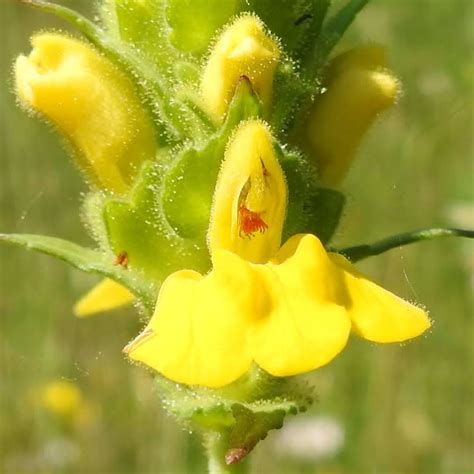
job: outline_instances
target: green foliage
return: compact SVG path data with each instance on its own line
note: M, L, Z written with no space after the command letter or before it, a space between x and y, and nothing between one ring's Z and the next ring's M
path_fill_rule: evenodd
M172 31L170 35L171 42L180 50L188 52L201 54L208 50L209 45L219 29L234 15L239 12L240 0L232 0L224 2L220 0L169 0L166 7L167 19Z
M189 387L173 383L162 377L157 377L156 381L165 407L189 428L199 431L221 433L227 441L226 450L238 450L244 456L250 452L259 441L265 438L270 430L281 428L286 416L306 411L314 401L314 394L308 385L290 378L277 379L266 374L255 366L245 377L222 389L212 390L199 387Z
M345 202L345 196L337 190L320 188L313 177L316 173L299 154L282 151L280 161L286 177L289 193L292 197L288 202L287 217L283 231L283 241L291 236L300 233L311 233L317 236L323 243L327 243L334 234L342 214Z
M235 128L241 121L261 117L262 113L262 107L260 101L253 91L251 85L247 79L243 78L238 86L226 120L221 129L198 149L192 146L183 150L174 161L164 180L164 190L162 198L162 206L168 220L173 228L183 237L196 238L201 241L205 240L209 223L213 195L220 167L228 141Z
M120 283L125 286L139 298L142 300L149 310L153 307L155 299L154 294L153 287L148 280L144 280L140 275L114 264L114 256L90 249L82 247L69 241L57 238L39 235L25 234L0 234L0 242L18 246L52 256L64 261L83 272L98 274L112 279Z
M185 239L176 234L164 217L160 203L160 195L162 172L160 165L149 161L143 167L137 183L128 202L111 200L106 203L104 209L104 216L111 247L116 254L127 252L130 268L142 272L146 277L159 285L169 274L180 269L189 268L205 272L210 267L210 262L205 241L202 237L194 240Z

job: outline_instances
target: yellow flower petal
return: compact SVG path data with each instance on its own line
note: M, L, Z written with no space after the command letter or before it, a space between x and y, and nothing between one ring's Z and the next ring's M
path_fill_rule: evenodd
M206 277L191 271L181 271L172 275L163 283L158 300L156 312L143 334L124 349L133 360L143 362L174 381L191 385L201 385L209 387L217 387L227 385L241 376L250 368L251 360L245 339L247 321L243 316L246 308L241 306L247 302L249 298L240 298L234 284L224 285L222 280L218 284L215 272ZM249 282L242 281L243 294L247 295L251 290ZM233 268L232 259L237 258L228 252L229 268Z
M331 259L338 265L345 269L346 283L351 302L348 307L348 312L353 324L354 331L362 337L375 342L384 343L399 342L419 336L431 327L431 322L426 312L422 309L406 301L377 285L359 272L341 255L331 255Z
M76 316L81 317L86 317L101 312L112 310L131 303L136 297L126 288L120 284L110 279L105 279L94 287L76 303L73 309Z
M233 96L240 77L244 75L249 78L255 91L259 96L264 106L268 109L271 102L274 71L278 63L280 52L278 44L265 33L264 27L260 20L255 16L247 14L239 18L224 30L213 48L203 73L201 91L205 106L213 119L218 123L222 121Z
M73 146L81 165L96 184L109 190L119 192L126 191L141 162L147 158L153 158L156 152L153 126L142 107L130 79L111 62L88 44L56 33L41 33L32 38L33 50L28 57L20 55L15 66L16 93L25 107L39 112L52 122Z
M328 363L345 347L351 328L351 324L343 304L347 299L342 272L332 264L319 240L311 235L293 237L284 245L274 261L260 268L260 272L266 281L266 289L274 303L271 317L258 319L251 330L249 340L252 347L252 354L257 364L271 374L277 376L288 376L310 371Z
M369 47L353 50L335 58L333 66L329 66L328 77L325 83L326 91L316 99L308 121L306 138L308 151L315 161L321 183L326 186L337 186L345 176L353 160L362 139L377 116L395 102L399 92L399 82L385 69L385 57L381 48Z
M286 212L287 193L285 180L274 149L273 139L267 126L261 121L253 120L244 123L239 127L231 140L226 153L216 187L208 237L211 255L218 249L227 249L254 263L264 263L277 252L280 246L282 230Z

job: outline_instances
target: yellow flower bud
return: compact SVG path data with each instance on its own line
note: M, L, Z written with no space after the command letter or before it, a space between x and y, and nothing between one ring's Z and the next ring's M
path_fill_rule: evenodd
M230 141L216 186L209 232L209 242L211 255L218 249L229 250L254 263L264 263L276 253L280 247L282 230L286 212L287 192L285 180L275 152L271 133L261 121L254 120L243 123Z
M324 84L327 90L317 98L310 114L306 139L308 151L315 159L321 183L327 186L335 186L343 179L353 160L363 136L379 114L395 102L399 92L399 82L385 67L385 54L382 48L373 46L351 50L335 58L328 69Z
M222 122L239 80L241 76L247 76L250 80L254 90L260 98L267 111L271 103L274 72L280 57L280 51L278 43L265 32L264 25L255 15L243 15L224 30L212 50L203 74L201 86L202 96L209 114L217 123Z
M72 145L81 166L92 180L99 186L115 192L125 192L140 163L146 158L152 158L155 153L155 142L153 126L142 108L131 81L122 71L88 44L56 33L43 33L32 37L33 49L29 56L20 56L15 63L16 90L21 103L27 108L38 112L50 120Z

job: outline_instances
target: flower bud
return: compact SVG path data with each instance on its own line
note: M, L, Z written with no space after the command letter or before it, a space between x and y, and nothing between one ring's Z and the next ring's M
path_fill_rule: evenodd
M271 103L274 72L280 57L280 51L278 43L266 33L263 24L256 16L246 15L240 17L223 31L213 48L204 71L201 86L202 96L209 114L217 123L222 122L241 75L249 78L253 87L267 111Z
M317 98L311 111L307 128L306 142L310 153L315 158L321 184L332 187L339 184L347 172L353 160L359 145L364 135L377 116L396 101L399 91L399 82L385 67L384 51L381 47L370 46L352 50L335 58L329 66L324 83L327 90Z
M238 128L227 149L215 190L213 207L209 231L209 242L211 255L218 249L225 249L235 253L245 259L255 263L264 263L276 253L280 247L282 229L286 213L287 193L285 179L276 155L272 136L269 130L261 121L253 120L244 123Z
M43 33L32 37L33 49L29 56L21 56L17 59L15 67L16 92L22 104L28 109L37 111L53 123L72 145L80 165L95 184L110 191L122 193L127 190L139 165L144 159L153 157L155 153L155 142L153 126L142 107L130 79L117 67L88 44L56 33Z

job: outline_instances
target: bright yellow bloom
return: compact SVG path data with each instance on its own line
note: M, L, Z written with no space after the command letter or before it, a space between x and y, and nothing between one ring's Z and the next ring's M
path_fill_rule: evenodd
M378 115L394 103L399 93L399 83L386 68L385 51L380 47L374 45L355 49L336 57L329 66L324 83L327 90L317 98L310 115L305 139L309 153L314 159L318 169L318 173L321 184L328 186L337 186L345 176L353 160L363 136Z
M73 309L76 316L81 317L86 317L101 312L109 311L129 304L133 302L135 297L128 289L116 282L110 279L104 279L99 284L94 287L76 303Z
M81 165L96 184L109 190L122 193L126 191L140 163L145 159L155 157L155 142L153 126L142 107L130 79L112 63L91 46L81 41L54 33L42 33L32 37L33 49L29 56L19 56L15 66L16 91L21 103L27 108L39 112L52 122L73 146Z
M145 330L125 350L132 359L143 362L173 381L193 385L220 387L231 383L246 373L254 362L273 376L288 376L306 372L328 363L344 348L352 329L366 339L377 342L398 342L421 335L431 324L424 310L410 304L378 286L356 271L343 256L326 252L320 241L311 234L293 236L279 249L286 191L281 170L277 160L271 135L265 125L258 121L250 121L240 127L229 145L218 181L209 235L213 269L206 277L189 270L178 271L166 279L160 291L154 315ZM242 220L242 205L253 214L244 213L247 221Z
M254 90L258 95L267 110L270 105L272 97L274 72L280 57L280 49L276 41L267 34L261 21L255 16L247 14L238 18L235 22L225 28L212 50L202 76L201 91L205 106L212 118L218 123L222 121L229 105L241 76L247 76L251 82Z

